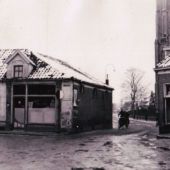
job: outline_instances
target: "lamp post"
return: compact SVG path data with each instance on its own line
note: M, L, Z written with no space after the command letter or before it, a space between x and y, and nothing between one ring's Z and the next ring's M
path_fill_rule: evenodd
M109 67L112 67L113 71L115 71L115 69L114 65L110 64L107 64L105 67L105 84L108 85L109 85L109 76L108 72L107 72Z

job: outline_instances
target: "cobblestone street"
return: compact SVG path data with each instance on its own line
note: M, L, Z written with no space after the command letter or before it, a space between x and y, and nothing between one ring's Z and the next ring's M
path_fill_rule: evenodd
M10 134L0 136L0 169L7 170L30 170L34 169L39 170L45 170L49 169L54 170L71 170L71 168L103 168L107 170L129 170L133 169L138 170L164 170L170 168L170 154L169 152L170 148L169 139L156 139L157 129L155 126L155 122L148 122L135 120L131 120L131 123L129 129L124 129L118 130L116 127L116 120L114 121L114 130L108 130L88 132L79 134L69 135L38 136L14 135Z

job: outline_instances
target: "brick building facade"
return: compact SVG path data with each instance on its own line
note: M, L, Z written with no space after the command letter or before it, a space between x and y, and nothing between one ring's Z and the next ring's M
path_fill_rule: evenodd
M170 131L170 0L157 0L156 13L156 30L155 51L155 64L156 82L155 86L156 98L156 103L158 114L159 123L159 127L160 133L169 133Z

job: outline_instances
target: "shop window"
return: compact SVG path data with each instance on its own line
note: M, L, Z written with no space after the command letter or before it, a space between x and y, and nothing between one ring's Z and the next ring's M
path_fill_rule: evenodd
M166 85L166 95L170 95L170 85Z
M28 88L28 94L31 95L55 95L55 86L53 85L29 85Z
M55 114L56 116L55 103L55 98L53 97L28 97L28 122L30 123L47 124L56 123L56 119Z
M25 108L25 98L21 97L18 97L14 98L14 108Z
M29 96L28 101L29 108L55 108L55 98L53 97L30 97Z
M15 65L14 68L14 78L22 78L23 76L23 65Z
M166 98L165 103L166 101L166 123L170 123L170 98Z
M13 94L16 95L25 95L25 85L14 85L13 88Z

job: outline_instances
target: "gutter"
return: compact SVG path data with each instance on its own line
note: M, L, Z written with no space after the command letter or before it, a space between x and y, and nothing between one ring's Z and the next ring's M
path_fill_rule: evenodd
M170 70L170 67L164 67L162 68L154 68L155 73L156 72L164 70Z
M92 85L96 87L108 89L114 91L112 90L116 90L115 89L111 87L106 85L107 86L103 85L97 84L84 81L77 79L73 77L70 78L70 79L80 83L83 83L88 85Z
M111 91L115 90L115 89L107 85L104 85L103 83L103 85L92 83L85 81L80 80L73 77L69 77L71 78L47 78L37 79L39 78L34 79L30 78L29 80L29 78L15 79L14 78L8 79L4 78L0 79L0 82L6 82L10 81L13 82L13 81L17 82L21 82L28 81L26 82L39 81L54 81L58 80L62 81L60 80L64 81L65 79L65 81L69 80L73 80L77 82L82 83L93 86L106 89L113 90Z

